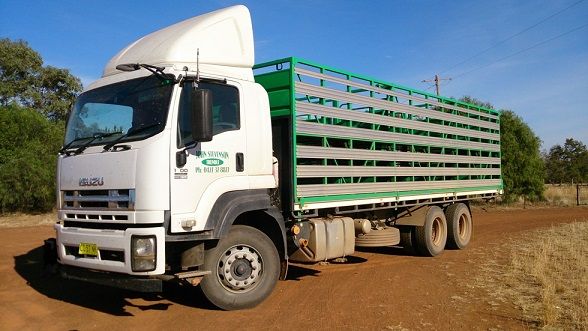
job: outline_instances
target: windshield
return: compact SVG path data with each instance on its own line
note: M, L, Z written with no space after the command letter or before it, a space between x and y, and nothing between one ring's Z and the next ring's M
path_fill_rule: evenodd
M162 131L165 125L173 87L173 82L165 82L153 75L106 86L85 92L79 96L68 121L65 138L65 145L69 147L78 147L85 144L92 145L106 144L119 138L121 142L144 139Z

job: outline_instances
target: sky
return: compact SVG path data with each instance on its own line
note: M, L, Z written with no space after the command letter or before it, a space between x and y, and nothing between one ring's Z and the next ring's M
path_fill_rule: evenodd
M349 0L271 0L231 1L227 0L127 1L62 0L58 1L0 0L0 38L23 39L43 57L45 64L68 69L86 85L101 76L104 65L120 50L142 36L188 18L235 4L245 4L251 12L255 39L255 55L257 63L291 56L295 56L333 67L433 93L432 83L421 82L433 78L435 74L452 80L441 80L441 95L456 98L467 95L493 104L496 109L510 109L524 119L543 142L542 149L547 150L555 144L563 145L566 138L574 138L588 145L588 105L585 101L588 90L588 0L414 0L410 1L380 0L365 1Z

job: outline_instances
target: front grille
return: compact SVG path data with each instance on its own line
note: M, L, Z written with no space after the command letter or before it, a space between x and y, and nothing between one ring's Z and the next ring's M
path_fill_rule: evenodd
M131 189L115 189L113 190L67 190L61 191L62 207L69 210L112 210L123 211L134 210L135 196L135 190ZM71 217L75 219L79 217Z
M121 215L99 214L95 214L75 213L66 213L65 218L70 220L91 221L128 221L129 218L128 215Z

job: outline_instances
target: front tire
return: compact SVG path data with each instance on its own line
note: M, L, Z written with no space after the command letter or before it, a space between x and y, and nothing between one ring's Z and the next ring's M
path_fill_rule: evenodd
M214 305L224 310L234 310L254 307L268 297L276 285L280 272L280 259L276 248L271 240L262 232L252 227L241 225L234 225L227 236L219 241L217 246L205 252L204 270L210 270L211 274L204 276L200 285L205 297Z

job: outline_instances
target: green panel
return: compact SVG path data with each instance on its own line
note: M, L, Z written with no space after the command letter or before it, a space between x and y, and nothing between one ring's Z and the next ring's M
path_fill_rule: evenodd
M270 104L270 108L272 111L272 116L273 114L274 109L286 108L290 108L291 102L291 98L290 91L288 90L283 89L281 90L268 91L268 95Z
M281 108L276 109L272 109L271 111L271 115L272 119L274 117L287 116L291 115L291 109L289 108Z
M268 94L272 116L281 116L285 114L284 109L288 109L288 114L291 110L292 106L291 98L292 99L291 91L292 89L291 78L291 74L290 70L283 69L283 61L275 61L267 65L259 65L254 68L259 69L270 69L276 67L271 71L255 75L255 81L264 87Z
M255 81L263 86L266 90L271 91L279 89L289 88L290 84L290 75L288 70L283 70L262 74L255 76Z

